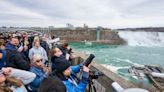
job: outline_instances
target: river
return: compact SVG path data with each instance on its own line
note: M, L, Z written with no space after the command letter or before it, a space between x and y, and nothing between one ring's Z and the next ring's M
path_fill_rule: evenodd
M95 44L90 44L83 42L74 42L70 43L71 47L77 51L80 52L87 54L93 53L96 56L94 60L98 63L113 71L113 72L117 73L126 78L128 73L127 68L132 65L158 65L164 67L164 32L140 32L122 31L124 32L119 32L119 36L126 40L129 43L126 45L109 45L99 44L93 43Z

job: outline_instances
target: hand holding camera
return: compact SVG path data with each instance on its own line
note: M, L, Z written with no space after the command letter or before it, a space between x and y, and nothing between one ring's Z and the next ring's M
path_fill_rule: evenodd
M85 72L89 72L89 68L85 66L83 66L83 71Z
M95 56L93 54L89 54L91 55L84 61L80 64L80 66L84 66L89 67L90 63L91 63Z

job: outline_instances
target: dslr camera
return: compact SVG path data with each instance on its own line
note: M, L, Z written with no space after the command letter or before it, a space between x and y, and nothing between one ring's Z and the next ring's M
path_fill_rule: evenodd
M89 78L92 79L98 79L99 76L103 76L104 75L101 71L97 70L93 70L89 72ZM88 67L88 66L92 61L95 57L93 54L90 54L88 58L87 58L83 64L84 65Z

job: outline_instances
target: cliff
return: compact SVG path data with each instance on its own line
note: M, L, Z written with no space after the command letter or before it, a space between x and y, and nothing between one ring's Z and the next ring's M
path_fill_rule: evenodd
M98 43L113 44L123 44L127 43L122 39L119 36L117 32L110 31L112 30L110 29L104 29L98 30L95 28L78 28L74 29L60 29L50 30L51 35L55 36L56 37L60 37L61 40L64 40L69 42L72 41L90 41Z

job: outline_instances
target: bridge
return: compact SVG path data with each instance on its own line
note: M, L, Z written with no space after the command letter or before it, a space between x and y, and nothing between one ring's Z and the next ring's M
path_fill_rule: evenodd
M27 27L29 28L0 28L0 32L17 32L15 31L22 32L35 32L39 34L49 34L49 29L48 28L44 29L46 28L31 28Z

